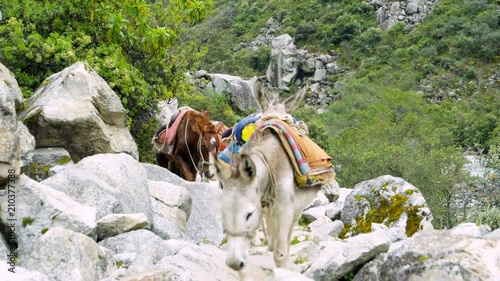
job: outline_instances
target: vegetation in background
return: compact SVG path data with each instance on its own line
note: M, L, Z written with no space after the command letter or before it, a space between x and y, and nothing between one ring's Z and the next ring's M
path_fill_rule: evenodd
M158 100L172 97L191 90L184 73L191 68L197 69L200 57L206 50L188 42L180 48L174 44L187 25L195 24L206 17L211 7L211 1L191 0L187 1L181 0L157 1L153 3L143 0L108 1L96 0L55 1L12 0L3 2L0 6L4 19L0 23L0 61L13 72L25 96L30 96L33 91L41 85L44 79L78 61L88 62L119 96L128 113L130 127L135 138L143 134L152 136L154 130L150 131L151 114L155 109ZM143 145L144 140L138 140L141 156L150 153Z
M202 94L204 93L197 93L186 95L179 97L179 103L200 110L205 110L209 112L208 118L212 120L216 120L222 122L230 127L238 121L241 117L234 112L230 105L230 101L227 96L211 92L213 93Z
M333 157L337 170L337 178L341 186L352 187L359 182L387 174L401 177L421 189L435 216L434 224L438 227L450 227L466 218L457 216L460 207L456 206L457 198L463 195L463 190L478 190L479 183L468 185L471 181L462 169L464 163L463 152L469 150L487 153L500 142L500 100L498 82L486 82L496 71L500 57L500 11L494 1L482 0L462 1L441 0L422 24L411 30L401 23L386 31L380 29L375 21L375 10L365 1L327 1L315 0L298 2L293 0L269 1L238 1L216 0L217 12L210 20L193 30L189 38L206 40L210 55L202 58L202 67L209 71L248 76L264 74L242 58L249 56L250 49L232 50L241 42L249 43L256 38L271 17L282 24L275 35L287 33L294 36L297 47L305 47L308 51L335 54L344 69L353 70L350 76L337 75L330 78L341 86L334 90L341 97L327 108L326 113L317 115L314 109L304 107L292 114L307 123L312 137ZM486 200L491 215L499 203ZM494 186L495 181L489 180L483 186Z

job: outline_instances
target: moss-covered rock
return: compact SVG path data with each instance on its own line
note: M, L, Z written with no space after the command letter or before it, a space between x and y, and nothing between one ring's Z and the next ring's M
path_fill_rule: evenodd
M432 214L428 208L425 200L419 190L415 187L402 179L387 175L375 179L363 182L357 185L351 194L347 197L342 214L341 219L345 226L344 230L341 235L342 238L354 236L360 233L367 233L372 231L372 223L382 224L389 227L391 235L394 240L398 240L406 237L410 237L425 226L432 220Z
M49 170L54 167L74 163L70 156L68 152L63 148L55 147L57 148L39 148L34 150L33 155L33 162L25 168L24 173L33 179L40 181L45 179L50 176Z

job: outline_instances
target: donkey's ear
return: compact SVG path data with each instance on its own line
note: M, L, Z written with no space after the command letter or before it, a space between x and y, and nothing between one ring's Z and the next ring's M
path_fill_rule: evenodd
M231 171L230 165L220 160L217 156L210 152L209 157L210 163L211 168L215 169L215 174L218 180L225 181L230 177Z
M262 78L258 78L255 83L255 87L254 88L256 100L258 104L262 110L265 110L271 106L273 101L271 96L265 85L265 83Z
M285 100L284 103L287 112L291 112L297 108L304 99L306 95L309 88L310 83L308 79L301 88L293 95Z
M239 172L242 178L248 181L249 181L253 180L256 174L256 168L254 163L250 156L247 154L241 154L240 156L239 167L238 165Z

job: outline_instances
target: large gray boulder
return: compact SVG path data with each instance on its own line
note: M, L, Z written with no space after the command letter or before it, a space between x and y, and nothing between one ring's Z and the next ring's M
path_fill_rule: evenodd
M297 77L300 63L299 53L293 43L293 39L289 34L284 34L277 37L273 38L271 45L271 52L270 63L266 72L266 77L273 87L280 88L280 89L289 87L294 82Z
M341 216L342 221L346 227L345 232L347 237L372 231L372 223L378 223L383 224L390 228L390 234L394 242L395 241L410 237L416 232L425 228L431 228L432 215L422 194L417 188L401 178L386 175L374 179L362 182L356 185L346 199Z
M421 23L432 10L434 6L438 1L436 0L414 0L398 1L376 0L368 1L374 8L376 20L380 25L382 29L389 29L399 22L403 23L408 28L412 28Z
M9 176L19 176L22 167L28 164L30 160L28 155L34 148L34 140L25 127L20 124L17 120L17 110L19 110L23 101L22 94L17 82L13 75L4 65L0 63L0 186L4 185L7 181ZM21 159L24 155L27 159Z
M95 224L96 212L95 208L79 203L74 200L67 195L46 185L37 182L22 174L16 183L15 194L15 208L9 209L9 199L8 194L4 194L0 199L1 210L0 217L2 222L7 225L12 222L10 219L14 218L16 227L15 237L18 246L18 254L21 256L30 253L34 242L46 232L55 227L61 227L93 237L95 232L96 222Z
M255 97L254 90L255 78L249 79L251 80L243 79L239 76L235 76L224 74L207 74L207 76L211 82L208 84L207 88L216 92L216 93L228 95L230 98L232 105L236 107L237 109L242 111L247 110L250 108L258 108L258 106Z
M177 239L186 237L187 223L189 217L191 213L192 201L189 191L184 187L172 184L162 181L148 181L153 211L153 222L155 226L154 233L165 239Z
M60 171L53 176L41 182L46 185L63 192L68 195L76 201L96 208L97 212L95 217L98 219L110 214L127 214L144 213L151 223L153 220L153 216L146 171L141 164L128 154L122 153L118 154L100 154L84 158L79 162Z
M37 148L48 147L63 147L69 151L72 159L76 162L87 156L102 153L113 153L126 152L138 160L138 149L127 127L127 119L126 112L121 103L120 99L99 75L87 64L79 62L47 78L26 103L26 107L18 116L24 122L37 141Z
M361 269L355 277L354 281L399 281L420 280L424 281L439 280L452 280L456 281L477 280L497 280L500 275L500 240L490 239L454 234L450 231L424 231L415 235L411 238L394 244L386 255L381 256Z
M188 239L193 242L202 243L210 243L218 246L222 241L224 237L222 225L222 217L218 202L222 191L218 186L218 182L214 181L208 183L198 182L188 182L167 170L159 166L150 164L141 164L146 168L148 176L148 180L153 181L165 182L186 188L188 191L192 201L191 208L191 212L187 222L186 234Z
M107 248L101 247L92 239L80 233L73 232L63 228L57 227L51 229L36 241L32 251L26 258L21 260L21 265L31 270L35 270L45 274L50 280L57 281L65 281L69 280L80 281L90 281L103 279L111 274L116 268L116 264L112 257L112 253Z

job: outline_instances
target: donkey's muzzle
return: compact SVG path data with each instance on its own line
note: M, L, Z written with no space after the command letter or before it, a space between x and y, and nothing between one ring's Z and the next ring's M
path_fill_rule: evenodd
M214 177L214 173L213 173L209 170L204 172L204 176L208 179L212 179Z
M238 271L242 269L245 265L245 262L239 259L229 258L226 261L226 265L234 270Z

